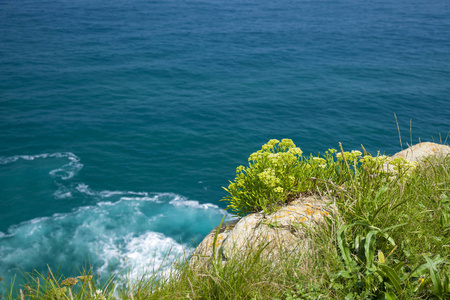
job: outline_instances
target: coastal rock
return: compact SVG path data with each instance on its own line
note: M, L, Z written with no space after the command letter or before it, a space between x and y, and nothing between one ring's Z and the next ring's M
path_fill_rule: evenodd
M308 197L300 197L274 213L267 215L262 212L251 214L241 219L237 219L223 224L220 229L217 227L210 232L196 249L193 254L190 261L191 267L199 267L208 265L215 252L216 259L221 259L223 263L235 255L246 256L248 252L254 249L263 249L260 256L275 261L279 258L281 254L297 253L303 251L307 251L309 242L305 234L307 229L312 229L319 224L324 222L325 217L335 214L336 210L335 206L329 198L314 196ZM217 229L219 231L215 240Z
M430 142L424 142L417 144L410 147L393 155L392 158L393 159L400 157L405 159L409 161L420 162L428 157L433 156L443 156L450 155L450 146L446 145L438 144Z
M439 157L446 156L450 155L450 146L446 145L438 144L430 142L423 142L412 146L393 155L389 160L384 166L385 171L388 171L395 174L394 168L395 167L388 162L398 158L402 158L409 162L420 163L430 157Z

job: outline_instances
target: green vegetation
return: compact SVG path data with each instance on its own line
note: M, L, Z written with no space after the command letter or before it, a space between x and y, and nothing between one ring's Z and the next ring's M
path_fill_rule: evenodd
M408 176L410 170L414 168L416 164L408 162L401 158L397 158L390 163L394 166L393 173L382 167L389 160L387 156L373 157L366 152L363 157L361 151L343 152L338 152L334 149L328 149L323 157L302 157L302 151L289 139L278 140L272 139L258 151L249 156L249 167L239 166L236 170L236 178L225 190L230 194L222 200L229 203L228 208L234 214L241 217L251 213L263 210L267 214L272 212L301 193L308 192L327 192L330 184L335 186L350 183L353 187L359 176L378 176L378 180L385 180L394 175L403 180ZM360 170L366 170L365 174Z
M160 276L158 270L127 284L120 283L113 278L100 286L88 271L76 278L72 278L34 273L26 275L20 293L13 295L12 290L0 299L228 299L450 299L450 157L431 158L420 164L411 164L400 158L389 162L394 166L390 171L385 164L390 158L383 156L371 156L364 150L347 152L330 149L321 157L303 157L300 149L290 140L272 140L250 156L248 167L238 166L236 178L226 190L230 193L225 199L231 212L239 217L260 210L270 213L300 194L322 194L334 199L340 214L328 219L325 225L313 230L307 230L306 234L312 241L308 252L297 255L287 253L275 263L261 257L262 248L254 249L246 259L230 259L225 265L220 261L212 261L212 267L205 269L193 269L188 266L188 257L180 257L168 275Z

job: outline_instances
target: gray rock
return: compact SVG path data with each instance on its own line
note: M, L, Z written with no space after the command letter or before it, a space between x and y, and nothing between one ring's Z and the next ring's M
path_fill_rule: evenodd
M329 198L321 197L301 197L291 202L286 206L268 216L262 212L251 214L241 219L237 219L226 223L221 226L214 246L214 241L218 226L210 232L196 249L193 254L190 261L190 266L196 268L208 265L215 251L215 258L220 260L224 263L232 257L239 256L246 257L251 250L262 249L261 256L267 259L275 261L279 259L282 254L297 253L308 250L308 240L305 234L306 230L312 229L319 224L324 222L325 217L335 214L336 211L335 206Z

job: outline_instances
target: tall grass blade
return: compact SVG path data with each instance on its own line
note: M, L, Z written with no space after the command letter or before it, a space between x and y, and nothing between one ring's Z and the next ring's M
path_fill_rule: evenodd
M397 118L396 114L394 112L394 115L398 131L400 144L401 146L401 150L403 150L403 147L401 138L401 134Z
M225 215L224 215L221 220L221 221L218 226L216 231L215 234L213 242L213 257L215 257L216 251L216 243L218 236L218 235L220 231L225 218Z

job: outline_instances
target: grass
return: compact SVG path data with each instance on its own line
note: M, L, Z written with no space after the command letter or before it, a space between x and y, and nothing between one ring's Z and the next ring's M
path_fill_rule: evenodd
M335 171L322 178L316 174L309 177L309 193L325 194L335 199L339 212L338 217L328 219L325 225L306 233L311 240L309 251L296 255L287 253L275 263L264 259L260 254L263 246L252 250L245 258L237 256L224 263L213 260L211 268L197 269L190 268L188 264L189 257L180 257L169 274L160 277L157 270L132 282L122 283L113 277L101 286L90 271L82 272L79 277L68 279L61 275L54 275L50 269L48 274L30 273L23 276L20 290L16 292L8 285L2 299L184 299L450 299L449 269L450 255L450 157L431 158L411 171L392 176L349 161L334 164Z

